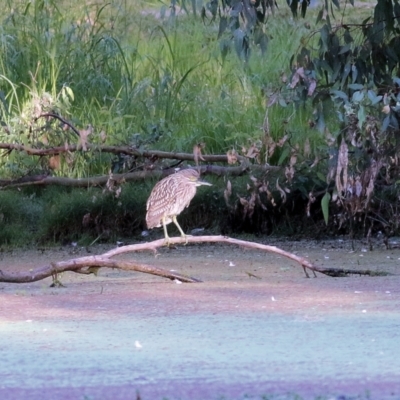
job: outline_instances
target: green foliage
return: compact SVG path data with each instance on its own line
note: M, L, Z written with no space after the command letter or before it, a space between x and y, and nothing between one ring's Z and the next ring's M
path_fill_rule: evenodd
M329 203L331 199L331 195L327 192L323 197L321 201L321 207L326 225L328 225L329 217Z
M232 53L221 56L219 45L228 30L217 37L218 21L209 21L205 25L200 20L189 17L177 19L172 16L155 20L151 15L139 16L137 4L115 1L102 6L42 0L34 3L5 3L0 41L4 51L0 53L0 121L7 129L0 129L0 141L10 141L38 147L78 143L79 138L57 122L35 117L47 112L56 112L80 129L90 124L95 128L89 139L91 143L103 143L113 145L123 144L190 152L195 143L204 141L208 152L225 152L230 148L248 140L258 140L263 135L259 128L265 112L263 96L264 87L272 85L271 90L279 86L272 82L279 80L282 69L297 45L293 37L300 37L299 32L304 30L304 26L281 18L270 21L268 30L277 45L255 51L245 64ZM109 157L94 153L86 154L78 153L61 159L61 168L50 173L78 177L108 173L111 161ZM13 152L1 160L4 174L14 176L48 172L48 161L45 157L40 162L25 155Z
M122 238L138 234L143 228L143 223L145 212L145 203L149 190L144 190L146 185L139 184L135 185L124 185L119 196L109 192L104 192L98 189L90 189L86 190L76 189L71 190L56 188L47 188L42 194L41 199L47 211L42 216L40 223L40 230L37 234L41 241L59 243L70 243L74 241L82 245L90 244L95 239L103 241L114 241L118 238Z
M288 11L275 8L275 3L270 1L252 2L247 9L242 1L218 2L173 2L170 15L165 8L157 18L143 4L115 1L103 5L49 0L11 2L0 0L3 11L0 33L0 141L22 144L36 148L81 144L81 138L56 120L40 117L44 113L56 113L77 127L81 134L89 124L93 127L88 139L90 143L191 152L195 143L206 143L205 153L223 153L233 149L248 158L249 162L282 166L285 172L280 181L288 191L291 184L306 198L312 190L330 191L332 201L346 203L348 186L356 189L360 179L356 171L363 171L363 199L358 206L348 206L352 215L371 205L370 179L366 176L374 176L372 187L377 179L389 171L390 182L397 168L390 159L396 159L399 104L397 72L399 68L397 2L378 1L374 14L359 27L359 16L354 24L350 17L342 15L336 20L329 2L324 2L315 14L316 24L288 18ZM128 199L121 203L111 194L99 195L94 203L91 199L92 191L54 193L55 203L44 193L41 198L49 211L43 221L42 238L60 241L76 239L88 231L91 239L107 233L117 215L125 215L119 222L119 235L129 232L124 218L134 226L141 225L129 209L121 211ZM36 158L17 151L7 152L0 160L0 175L16 178L37 174L83 177L144 167L137 160L119 155L110 156L95 150L82 150L53 160L48 157ZM305 14L309 2L290 2L291 11ZM284 199L277 182L268 186ZM287 66L296 49L291 63L292 75L288 77ZM84 228L81 221L89 213L89 224ZM180 5L186 16L176 18ZM373 162L378 162L379 170L374 172ZM344 165L337 174L339 162Z
M382 203L377 198L377 192L386 185L392 185L399 171L399 165L396 155L399 150L399 91L400 49L398 35L400 28L398 17L399 7L397 1L378 0L372 14L360 23L345 22L340 24L333 24L334 15L327 2L320 9L317 22L325 21L318 31L316 43L314 34L303 40L303 45L291 61L293 73L289 84L295 93L290 97L300 103L307 103L309 99L315 108L315 118L318 129L324 133L328 145L324 150L329 156L326 176L327 188L336 207L341 209L338 225L343 226L350 222L351 231L361 221L365 232L376 225L385 230L388 225L385 221L383 208L375 206ZM326 223L329 215L328 191L320 202ZM328 113L332 114L335 110L336 123L325 118Z
M43 211L40 204L34 196L28 196L23 194L10 192L0 192L0 246L6 245L7 246L19 246L31 243L32 237L35 236L37 227L36 223L40 218L42 211Z

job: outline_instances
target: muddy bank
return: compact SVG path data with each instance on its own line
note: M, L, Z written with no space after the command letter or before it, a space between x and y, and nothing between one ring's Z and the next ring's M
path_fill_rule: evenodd
M139 392L141 399L237 399L252 398L291 399L298 395L305 399L323 398L400 399L400 249L384 250L379 246L371 253L361 241L353 251L348 242L286 242L270 243L303 256L320 265L384 270L395 274L387 277L305 278L300 266L282 257L225 246L183 246L174 251L164 249L156 259L151 254L123 255L128 259L136 259L203 279L201 284L181 284L144 274L102 270L98 277L65 273L61 278L66 288L49 288L51 279L31 284L0 284L0 328L2 355L0 362L0 397L6 399L49 399L58 398L121 399L134 398ZM19 270L74 256L69 249L53 249L42 252L34 250L1 254L0 269ZM104 249L92 249L100 254Z

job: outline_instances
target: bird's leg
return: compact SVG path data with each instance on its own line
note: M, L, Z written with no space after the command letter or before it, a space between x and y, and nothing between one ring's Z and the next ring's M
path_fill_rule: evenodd
M165 221L165 217L163 217L162 220L164 232L165 240L165 244L168 248L170 244L170 238L168 234Z
M183 231L178 222L176 216L174 216L173 215L172 220L175 224L179 230L181 234L182 237L185 238L186 242L184 243L187 244L188 242L188 241L187 237L191 235L186 235Z

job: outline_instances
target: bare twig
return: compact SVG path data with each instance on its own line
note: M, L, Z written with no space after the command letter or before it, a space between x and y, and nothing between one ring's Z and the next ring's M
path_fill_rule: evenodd
M72 129L75 134L79 137L80 135L79 131L76 129L74 125L73 125L69 122L59 115L55 113L45 113L40 115L34 120L36 121L40 118L46 117L50 117L55 118L62 122L62 123L66 125L71 129Z

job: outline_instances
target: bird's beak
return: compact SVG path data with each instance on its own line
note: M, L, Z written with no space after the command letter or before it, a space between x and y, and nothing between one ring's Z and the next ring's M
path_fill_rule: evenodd
M200 185L212 186L212 184L208 182L199 180L197 181L197 185L202 186Z

